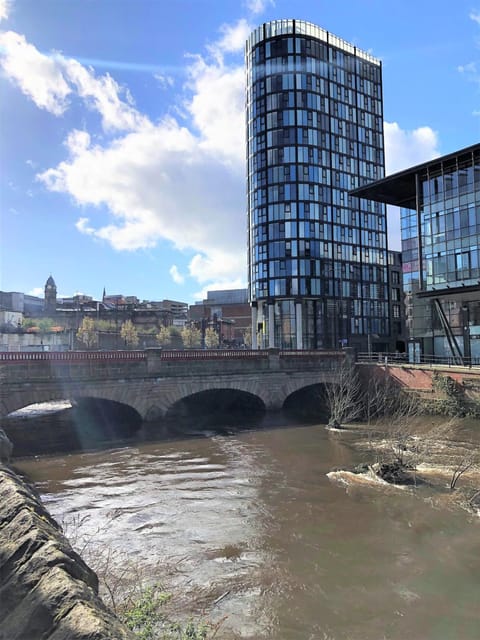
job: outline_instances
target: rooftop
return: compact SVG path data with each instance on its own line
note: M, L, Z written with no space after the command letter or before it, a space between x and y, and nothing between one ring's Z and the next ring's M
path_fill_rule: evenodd
M423 172L427 169L433 171L442 169L443 164L459 159L461 160L463 156L469 156L474 152L480 150L480 142L457 151L414 166L358 188L351 191L351 195L384 203L414 209L416 208L416 175Z
M369 62L379 65L381 64L380 59L376 58L370 54L360 49L348 42L334 35L322 28L312 23L306 21L293 19L278 19L263 24L252 31L247 40L247 50L264 40L275 36L293 34L310 36L336 47L346 52L359 57Z

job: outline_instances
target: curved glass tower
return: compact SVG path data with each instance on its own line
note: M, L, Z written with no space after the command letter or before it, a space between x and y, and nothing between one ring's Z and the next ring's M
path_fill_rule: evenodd
M246 45L247 184L249 249L249 298L252 309L253 347L276 347L284 349L312 349L351 346L366 350L373 343L378 350L389 335L386 218L385 205L350 196L349 190L384 176L381 62L313 24L297 20L277 20L262 25L251 33Z

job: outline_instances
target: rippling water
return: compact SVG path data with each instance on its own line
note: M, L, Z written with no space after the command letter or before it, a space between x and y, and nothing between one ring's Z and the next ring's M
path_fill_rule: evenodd
M427 492L343 485L330 481L326 474L334 468L348 468L362 460L353 445L356 435L330 433L319 425L260 430L171 441L142 443L106 451L21 461L16 465L35 480L51 513L59 520L76 524L75 538L95 540L95 546L120 551L141 564L151 579L160 579L186 595L180 604L200 613L204 609L213 620L227 616L217 637L281 640L327 639L344 640L473 640L480 637L480 523L465 512L434 508Z

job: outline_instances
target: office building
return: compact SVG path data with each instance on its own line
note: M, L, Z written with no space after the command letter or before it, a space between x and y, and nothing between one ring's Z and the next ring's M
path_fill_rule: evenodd
M381 64L379 60L313 24L298 20L275 20L259 27L250 34L246 46L247 92L246 96L249 293L253 326L252 346L291 349L312 349L351 346L366 351L369 343L375 351L388 348L390 326L388 291L386 215L384 205L350 195L349 190L384 176L384 159Z
M409 332L409 356L413 362L423 355L433 356L441 361L446 359L461 363L480 360L480 267L479 263L480 227L480 143L404 170L356 190L356 195L401 207L401 225L404 287L407 310L407 328Z
M406 329L406 323L405 302L403 290L403 261L401 251L388 250L389 297L390 305L390 333L389 352L404 354L406 350L406 342L407 338Z

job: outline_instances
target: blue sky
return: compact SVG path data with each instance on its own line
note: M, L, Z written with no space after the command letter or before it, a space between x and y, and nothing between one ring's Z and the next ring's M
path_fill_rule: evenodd
M99 298L104 290L151 300L167 298L190 302L202 299L207 290L246 286L246 216L245 209L243 44L250 30L265 21L281 18L297 18L311 21L383 59L386 158L388 173L480 141L480 1L410 0L389 3L384 0L244 0L0 0L0 229L1 235L0 290L42 294L45 281L52 274L62 297L79 292ZM393 212L389 231L391 248L399 248L398 222Z

